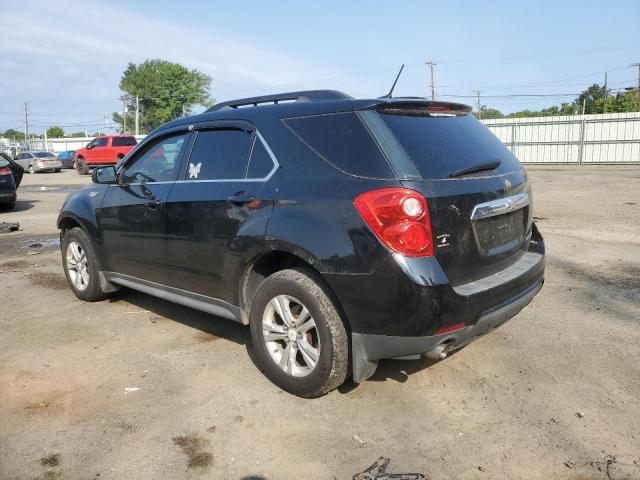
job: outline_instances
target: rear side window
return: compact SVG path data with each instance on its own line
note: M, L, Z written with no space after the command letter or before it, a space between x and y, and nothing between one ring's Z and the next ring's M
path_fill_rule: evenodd
M385 179L396 178L382 152L356 113L350 112L287 119L283 121L304 143L323 159L345 173L357 176Z
M134 146L138 143L134 137L114 137L112 140L112 146L116 147L117 146Z
M252 179L261 179L267 176L274 166L273 162L260 138L256 136L254 146L252 151L248 169L247 172L247 178Z
M488 162L500 161L501 165L490 173L504 173L518 170L522 167L515 156L480 122L471 115L450 116L407 115L387 113L380 113L381 117L415 164L423 178L436 179L449 178L449 173Z
M243 179L253 139L251 135L243 130L229 129L221 129L217 130L207 130L198 132L191 154L185 179L200 180L220 180Z

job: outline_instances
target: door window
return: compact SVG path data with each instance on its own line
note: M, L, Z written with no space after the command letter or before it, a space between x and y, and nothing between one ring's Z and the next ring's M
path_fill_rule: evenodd
M87 148L92 148L96 146L99 139L95 139L88 143L86 147Z
M99 147L106 147L108 143L108 139L106 138L102 138L98 139L96 146Z
M124 183L141 183L174 181L177 177L180 165L179 164L180 154L184 147L188 134L185 132L160 139L147 146L130 162L125 167L123 171L124 179Z
M243 130L233 129L218 129L198 131L191 154L188 167L185 173L185 180L222 180L243 179L253 139L252 135Z

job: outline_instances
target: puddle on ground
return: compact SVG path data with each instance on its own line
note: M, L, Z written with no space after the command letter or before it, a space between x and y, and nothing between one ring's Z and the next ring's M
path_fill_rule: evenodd
M44 234L42 235L18 235L9 234L0 236L0 261L11 256L16 256L28 254L32 255L45 252L59 248L60 244L60 239L59 235Z

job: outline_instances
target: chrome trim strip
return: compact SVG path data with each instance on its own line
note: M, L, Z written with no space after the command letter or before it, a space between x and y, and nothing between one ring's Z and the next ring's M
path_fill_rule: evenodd
M457 295L468 296L486 291L518 278L537 266L543 259L543 255L532 251L526 253L514 263L504 269L486 277L481 278L477 280L451 287Z
M265 177L259 178L224 179L219 179L187 180L189 179L170 181L147 182L141 183L113 184L109 184L109 186L116 186L120 187L125 186L153 185L158 184L181 183L207 183L236 182L268 182L278 169L280 165L270 147L260 132L255 128L256 135L262 143L273 163L273 167Z
M477 220L504 214L524 207L529 205L529 196L526 192L515 194L515 195L479 204L474 207L471 216L471 220Z
M109 282L127 287L179 304L215 315L243 323L241 317L239 308L225 301L212 297L145 280L115 272L104 271L100 273L104 279Z

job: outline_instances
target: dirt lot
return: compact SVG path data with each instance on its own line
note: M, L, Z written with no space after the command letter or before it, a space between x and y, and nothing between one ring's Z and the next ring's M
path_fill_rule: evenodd
M303 400L280 391L263 377L247 355L248 331L242 326L134 292L120 292L108 301L92 304L80 303L66 286L55 241L55 216L68 191L89 181L73 173L26 175L15 213L0 213L0 221L19 221L24 231L0 235L0 479L180 479L185 478L350 479L382 457L391 459L387 472L420 472L428 479L640 479L640 168L529 167L535 194L535 215L548 247L548 267L545 288L529 307L504 327L440 363L390 361L382 363L375 377L357 387L352 383L318 400Z

